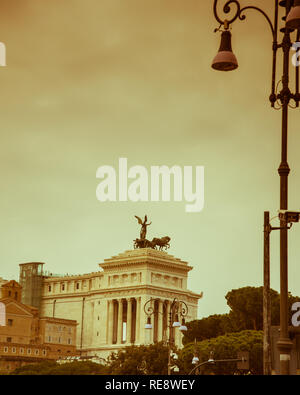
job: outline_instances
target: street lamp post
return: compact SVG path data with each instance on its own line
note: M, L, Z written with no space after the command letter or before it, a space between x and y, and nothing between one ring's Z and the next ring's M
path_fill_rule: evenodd
M288 177L290 170L287 160L287 142L288 120L288 108L292 99L295 103L295 108L299 106L300 97L299 90L299 69L298 64L295 64L295 93L292 93L289 88L289 56L292 45L290 34L296 29L296 41L299 41L300 17L300 0L274 0L275 5L274 10L274 24L265 12L256 6L246 6L241 8L239 1L235 0L228 0L223 7L223 12L228 15L231 11L231 5L235 6L235 13L231 18L222 20L219 16L217 9L218 0L214 0L213 12L216 19L220 25L215 31L221 30L222 25L224 27L220 49L211 66L216 70L225 71L233 70L237 68L237 61L232 51L231 44L231 35L229 31L229 27L236 19L245 20L245 11L250 9L255 10L264 16L268 23L271 30L273 39L272 48L273 53L271 93L269 99L273 108L277 109L282 108L281 162L278 171L280 178L280 210L287 210L288 206ZM290 357L292 345L288 331L288 255L287 251L288 245L288 228L285 220L280 220L280 337L277 344L280 356L280 374L289 374ZM278 94L276 91L275 85L276 75L276 55L279 48L283 50L283 62L282 89ZM277 43L278 29L278 6L285 7L285 26L279 31L283 33L283 38L281 43Z
M170 375L172 370L172 359L173 355L172 348L175 344L175 340L173 336L173 328L178 327L181 332L188 331L185 322L185 318L188 313L188 308L185 302L176 298L174 298L170 306L169 315L167 318L168 322L169 336L167 341L168 347L168 375ZM151 303L155 300L151 298L144 305L144 311L147 316L147 322L145 325L145 329L152 329L151 316L156 313L164 314L157 310L156 312ZM181 323L179 322L181 318Z

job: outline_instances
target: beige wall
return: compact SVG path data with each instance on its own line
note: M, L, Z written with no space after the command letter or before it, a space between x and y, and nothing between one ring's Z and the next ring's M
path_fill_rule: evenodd
M29 312L24 309L20 308L14 304L6 304L6 326L0 326L0 342L7 342L7 338L11 338L11 342L16 343L30 344L31 341L34 341L35 337L38 337L38 333L35 328L38 328L38 319L37 315L33 315ZM9 319L13 322L10 324ZM37 314L37 309L34 313Z

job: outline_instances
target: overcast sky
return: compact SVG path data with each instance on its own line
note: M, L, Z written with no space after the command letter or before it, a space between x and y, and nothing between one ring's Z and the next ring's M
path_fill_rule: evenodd
M2 190L0 197L0 277L18 279L19 263L34 261L46 262L45 269L55 273L86 273L98 270L98 262L131 248L133 239L139 236L139 227L133 215L147 215L152 224L148 229L148 238L170 235L171 242L170 254L187 261L193 267L188 284L190 290L205 295L199 302L199 317L228 312L225 296L231 289L247 286L261 286L263 265L263 211L269 209L273 218L279 207L279 180L281 111L271 109L268 99L271 83L272 39L270 29L261 15L250 10L245 21L237 21L232 25L233 49L239 61L239 69L224 74L211 69L211 62L219 47L220 34L213 31L219 25L214 19L211 0L0 0L0 39L7 47L7 67L0 67L0 118L1 122L0 171ZM96 198L96 169L106 164L117 168L119 157L128 158L128 166L141 165L149 169L153 165L205 166L205 207L200 213L185 213L185 202L99 202ZM289 111L289 162L291 169L289 180L289 208L300 209L299 109ZM295 295L299 295L300 225L296 224L289 233L289 289ZM279 235L271 233L271 287L279 291ZM273 1L257 1L269 15L273 19ZM282 72L281 50L279 52L276 82L280 80Z

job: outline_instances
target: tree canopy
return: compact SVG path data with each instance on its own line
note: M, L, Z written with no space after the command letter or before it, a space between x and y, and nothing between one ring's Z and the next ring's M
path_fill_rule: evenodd
M196 351L201 362L207 361L210 357L210 352L213 352L213 357L215 360L222 359L236 359L239 351L249 351L249 365L250 369L253 374L262 374L263 370L263 335L262 331L248 330L227 334L213 338L204 340L196 344L192 343L187 344L179 353L178 365L180 369L181 374L187 374L193 369L192 360L195 351ZM202 374L234 374L237 370L237 362L219 362L219 363L203 365L201 369Z
M39 363L25 365L25 366L18 368L10 374L17 375L100 375L107 374L107 367L90 361L81 362L76 361L68 363L60 364L54 361L47 361Z
M131 346L127 347L123 350L121 350L117 353L111 354L108 360L108 368L109 374L118 374L135 375L146 374L153 375L162 374L167 374L168 356L168 347L159 342L151 345Z

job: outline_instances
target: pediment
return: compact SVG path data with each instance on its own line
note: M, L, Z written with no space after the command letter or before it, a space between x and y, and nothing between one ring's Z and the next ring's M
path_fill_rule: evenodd
M9 314L25 316L31 317L34 315L33 314L27 306L17 302L13 300L3 299L1 301L5 303L6 307L6 312L7 316Z

